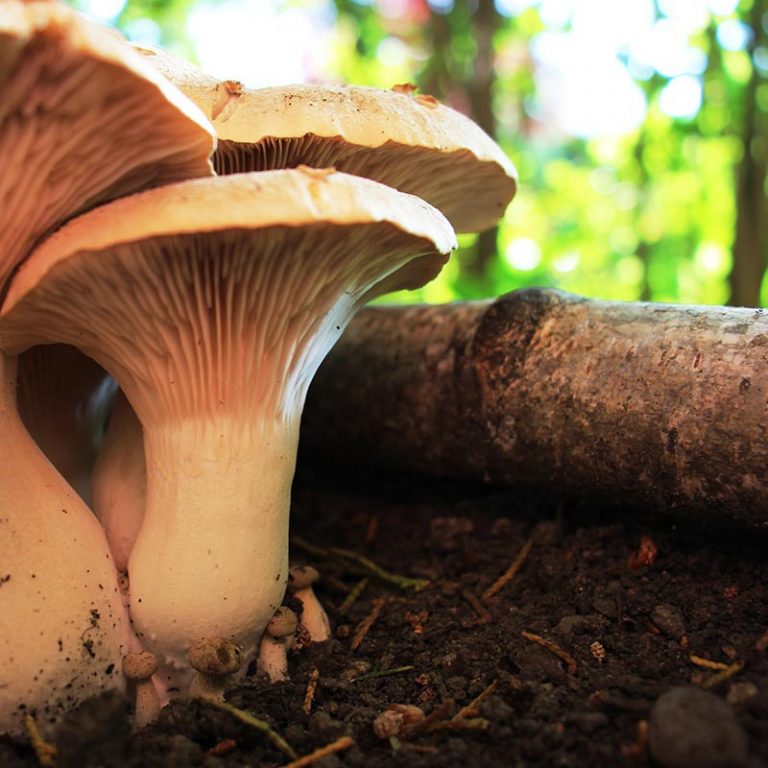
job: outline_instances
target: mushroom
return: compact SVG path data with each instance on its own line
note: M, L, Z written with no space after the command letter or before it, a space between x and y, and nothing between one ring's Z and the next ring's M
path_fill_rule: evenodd
M127 654L123 659L122 668L126 680L134 684L135 691L134 728L138 730L155 721L160 711L160 699L152 681L152 677L158 669L158 660L156 655L148 651L136 651Z
M213 146L212 131L199 111L163 80L112 33L95 26L61 4L0 1L0 155L4 160L0 181L0 287L5 286L13 270L35 244L71 216L102 201L152 185L211 173L208 157ZM129 641L129 625L104 533L92 514L41 453L21 423L17 408L17 359L0 355L0 664L0 731L21 731L23 712L34 712L46 727L88 695L125 687L119 664Z
M301 164L319 168L334 166L337 170L373 179L422 198L441 210L458 232L474 232L489 228L503 215L517 188L517 171L502 149L473 120L427 96L416 94L414 86L397 86L389 91L367 87L319 84L247 89L238 81L219 81L183 60L157 49L137 46L140 53L203 110L214 125L219 141L213 164L218 174L296 167Z
M201 698L223 703L225 686L229 677L240 669L243 663L241 650L237 644L223 638L212 637L202 639L192 644L187 651L187 657L190 667L195 671L189 689L189 696Z
M310 565L298 565L290 568L288 579L288 589L302 604L301 623L306 629L312 642L325 642L330 636L330 624L326 613L314 593L312 586L319 578L319 571Z
M208 157L213 148L212 129L196 107L113 32L99 27L60 3L4 1L0 3L0 154L3 158L3 172L0 176L0 231L4 234L0 255L0 271L5 276L43 236L66 219L98 203L150 187L211 173Z
M141 424L122 391L118 389L113 401L105 433L100 447L91 478L91 491L90 495L93 511L103 526L117 569L122 572L127 571L129 557L143 520L147 494L145 462Z
M299 625L298 617L291 609L285 606L280 606L269 621L262 636L259 650L258 663L259 670L265 673L273 683L288 680L287 653L290 645Z
M0 332L3 348L18 353L34 343L72 342L103 365L116 378L143 425L147 468L147 502L144 521L129 560L131 617L143 643L181 673L173 684L184 689L187 647L203 638L225 637L242 646L246 663L255 653L257 639L282 599L287 579L288 514L301 411L310 379L357 309L384 290L421 285L437 273L456 243L446 218L423 201L369 180L328 171L297 169L203 179L157 189L107 204L69 223L41 245L14 277L3 308Z

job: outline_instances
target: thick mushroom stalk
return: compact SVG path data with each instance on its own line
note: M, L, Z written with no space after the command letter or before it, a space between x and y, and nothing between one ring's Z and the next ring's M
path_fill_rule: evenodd
M104 533L91 513L38 449L21 423L16 407L16 359L0 357L0 553L0 732L21 730L23 713L36 712L41 724L48 725L87 696L124 687L119 662L128 644L129 627Z
M144 644L170 665L189 670L185 649L201 638L224 637L242 646L245 664L255 653L257 640L282 599L287 581L288 516L301 410L312 375L360 305L382 291L421 285L438 272L456 242L447 219L425 202L371 181L333 172L296 169L199 180L155 190L103 206L64 227L34 253L15 277L6 301L0 333L5 348L20 350L37 341L68 341L95 358L115 377L143 423L147 466L147 505L143 524L129 560L131 616Z

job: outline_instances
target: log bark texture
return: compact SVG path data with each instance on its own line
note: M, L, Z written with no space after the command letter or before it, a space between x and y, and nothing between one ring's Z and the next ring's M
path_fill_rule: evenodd
M433 306L370 308L360 313L319 371L309 393L301 437L303 451L339 463L360 463L439 475L475 477L488 482L551 488L659 510L733 519L768 529L768 314L764 310L594 301L548 289L526 289L486 302Z

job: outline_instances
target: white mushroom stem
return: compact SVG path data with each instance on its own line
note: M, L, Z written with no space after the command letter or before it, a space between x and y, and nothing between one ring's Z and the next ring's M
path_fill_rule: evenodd
M145 630L142 637L171 664L183 662L178 650L187 646L190 638L212 637L221 626L241 645L246 659L255 655L256 640L284 596L288 572L288 511L297 443L297 425L242 417L223 416L206 419L191 419L172 424L151 425L145 432L148 500L144 522L130 558L132 619L139 628L158 626L160 615L174 616L173 624L165 624L162 635ZM211 504L211 490L216 489L216 504Z
M46 726L88 696L125 687L119 664L128 644L129 624L117 583L117 576L104 535L93 515L38 449L20 422L16 407L16 358L0 357L0 671L0 732L21 732L23 712L37 711Z
M123 672L126 678L134 684L135 690L135 701L134 728L138 730L155 721L159 714L161 707L160 699L151 677L158 670L158 661L156 655L147 651L139 651L127 654L123 660Z
M329 638L331 633L329 620L325 611L316 596L312 586L320 578L317 570L311 566L293 566L289 572L289 589L292 593L302 604L301 623L307 631L312 642L324 642Z
M258 669L265 673L273 683L288 680L287 653L298 627L298 619L295 613L285 606L281 606L275 613L265 629L259 648Z

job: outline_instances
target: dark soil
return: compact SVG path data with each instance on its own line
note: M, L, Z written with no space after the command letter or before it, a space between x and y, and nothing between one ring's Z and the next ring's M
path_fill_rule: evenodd
M643 516L574 501L549 501L512 492L440 483L365 483L344 492L330 487L325 476L305 473L295 493L293 533L315 546L347 548L374 561L391 573L428 579L429 586L416 592L373 578L344 616L337 609L362 576L335 561L293 546L293 559L314 563L325 577L318 590L334 625L334 639L296 652L290 659L291 681L276 685L251 675L227 693L229 703L269 722L301 756L349 734L355 743L315 766L614 766L759 766L768 764L768 567L765 535L700 530L695 524ZM61 768L96 766L279 766L290 761L257 730L202 701L176 701L164 710L159 721L132 738L127 703L115 696L85 703L61 728L57 742ZM395 704L416 705L427 720L412 722L392 740L374 734L374 718ZM0 767L38 765L29 744L0 740ZM481 602L480 596L510 565L529 539L533 545L519 572L495 596ZM668 690L689 685L711 692L704 696L689 688L676 691L677 698L702 700L702 706L669 702L650 713L655 701ZM379 613L356 651L350 650L357 630L377 605ZM310 714L302 709L312 670L319 674ZM719 672L694 663L695 657L727 666ZM474 710L453 717L485 691L487 695ZM706 716L713 695L716 715Z

